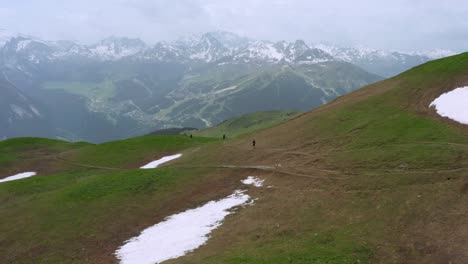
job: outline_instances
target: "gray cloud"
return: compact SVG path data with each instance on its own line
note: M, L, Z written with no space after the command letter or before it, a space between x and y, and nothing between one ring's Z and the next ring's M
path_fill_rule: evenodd
M0 4L0 27L19 32L38 36L47 39L74 39L86 42L93 42L110 35L122 35L132 37L139 37L149 42L174 39L184 35L213 30L227 30L254 38L278 40L304 39L308 41L319 42L325 41L345 45L359 45L380 48L409 50L439 48L445 48L461 51L468 47L468 2L455 0L442 1L428 0L399 0L389 1L357 0L353 1L333 0L241 0L237 1L225 0L45 0L38 1L25 0L18 0Z

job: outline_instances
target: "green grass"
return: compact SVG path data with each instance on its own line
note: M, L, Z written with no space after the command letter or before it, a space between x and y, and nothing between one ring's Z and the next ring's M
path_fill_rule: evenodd
M256 264L281 264L285 263L304 264L316 263L317 264L345 264L370 263L372 256L372 251L368 245L361 245L352 240L348 240L346 235L340 234L344 230L338 230L334 232L317 233L311 232L294 236L287 235L268 242L263 241L254 244L249 248L240 248L230 250L223 258L215 257L205 258L203 263ZM344 229L349 231L349 227Z
M178 196L180 191L200 180L203 176L203 172L195 173L173 169L161 169L154 171L142 170L108 173L89 172L77 173L66 173L44 177L36 177L28 180L4 183L0 187L0 209L3 221L0 222L0 240L2 244L0 254L5 262L26 263L81 263L86 262L86 256L99 248L94 249L87 246L91 243L111 243L119 239L123 241L129 238L132 234L120 231L128 229L128 225L140 222L138 218L158 218L158 211Z
M78 153L73 154L74 160L78 162L100 166L119 167L144 161L150 158L167 154L170 155L182 150L199 146L220 140L218 139L198 137L190 138L187 136L146 136L96 145L94 145L80 149Z
M261 207L262 199L268 199L269 208L258 215L243 215L255 229L245 233L246 238L237 240L223 252L207 251L171 263L394 263L437 263L437 257L454 258L465 251L459 249L463 239L466 226L457 226L459 215L466 215L466 195L460 192L461 186L468 186L464 180L468 166L468 140L466 128L443 120L427 109L431 101L447 90L466 85L466 72L468 68L468 53L456 57L428 63L392 79L366 88L368 93L362 96L339 101L324 110L308 114L282 126L273 128L265 133L273 138L263 145L273 149L275 140L287 147L300 149L305 146L313 146L306 150L316 158L325 161L312 163L311 167L324 166L350 173L350 179L341 181L330 189L330 197L313 197L314 192L308 192L307 188L285 191L281 197L273 201L272 197L260 197L256 210ZM267 230L270 219L286 229L283 233ZM453 248L457 251L451 255L442 250L434 249L436 245ZM320 210L308 211L307 207L321 203ZM442 173L437 172L457 168L466 168L458 172ZM430 254L421 249L421 244L432 246ZM328 210L332 211L325 216L319 213ZM255 161L269 158L266 154ZM299 196L298 200L290 201L293 196ZM292 139L302 139L297 145ZM303 157L304 162L314 158ZM279 211L270 215L269 210ZM288 204L282 209L280 203ZM351 192L345 193L340 188ZM317 173L311 170L310 175Z
M0 166L3 168L11 166L15 164L20 164L25 159L37 157L40 155L47 155L51 153L57 153L69 150L80 148L90 144L82 142L73 143L50 139L36 138L16 138L7 140L0 141Z
M99 144L92 144L83 142L73 143L57 140L37 138L19 138L0 141L0 172L7 173L14 168L28 167L35 166L43 160L43 163L48 164L54 161L57 162L56 157L83 164L95 166L122 168L138 168L140 164L153 159L159 158L165 155L171 155L184 150L201 146L219 141L219 139L200 137L193 137L192 139L187 136L143 136L129 139ZM63 169L71 170L71 166ZM53 166L58 166L54 162ZM74 169L83 169L78 167Z
M294 117L298 115L300 112L290 111L271 111L267 112L258 112L241 116L227 120L216 126L200 130L194 131L188 131L184 134L192 134L196 136L207 137L221 138L225 134L229 138L237 137L241 135L248 134L259 130L268 128L278 124Z
M26 150L41 148L58 149L65 149L73 145L79 145L83 146L88 144L83 142L76 143L72 143L58 140L41 138L14 138L11 139L0 141L0 151L5 153L16 152L20 152Z
M117 246L147 225L163 218L170 214L205 201L205 196L216 196L216 193L199 193L175 203L183 207L179 208L173 202L190 193L193 188L207 184L204 180L208 174L206 169L172 169L111 171L82 168L78 169L66 168L63 172L51 175L42 175L22 180L8 182L0 184L0 210L2 217L0 224L0 255L3 261L18 263L81 263L89 261L88 257L102 252L102 243ZM19 138L0 142L0 150L8 156L15 158L20 162L25 155L33 155L30 151L57 154L66 153L67 158L74 157L75 161L94 165L122 167L137 162L141 162L153 156L157 157L214 142L214 139L182 136L147 136L97 145L83 143L71 143L53 140L32 138ZM135 224L144 225L135 228Z
M400 165L410 169L447 169L458 167L468 159L468 149L462 145L468 143L465 131L459 127L441 121L427 113L421 114L421 105L427 107L431 101L444 92L443 87L452 80L456 79L468 66L467 60L468 54L463 54L456 57L432 62L416 68L390 80L369 87L369 89L381 89L386 86L393 85L394 88L370 97L365 100L336 107L316 117L307 128L311 135L318 135L318 139L340 149L335 153L331 155L337 165L344 168L357 167L368 169L397 169ZM397 84L392 84L394 80L398 80ZM456 143L461 145L447 144Z
M448 168L456 167L460 161L468 159L467 149L447 144L447 142L464 143L466 139L461 131L456 128L428 117L423 117L401 109L397 106L387 105L385 97L373 99L323 115L314 122L315 128L320 129L320 135L327 135L322 139L333 138L329 143L340 147L340 152L335 155L342 167L355 166L364 166L368 168L396 168L400 165L405 164L412 168L431 168L435 167ZM438 157L434 159L435 152Z
M41 86L45 89L58 90L63 90L67 92L72 94L79 95L92 99L101 98L101 99L110 98L115 95L116 88L112 80L107 80L99 83L95 82L46 82Z

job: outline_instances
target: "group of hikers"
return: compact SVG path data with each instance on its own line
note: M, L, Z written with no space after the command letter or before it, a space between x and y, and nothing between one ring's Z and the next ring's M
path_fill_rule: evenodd
M252 146L255 150L256 145L256 141L254 138L252 141ZM223 134L223 140L226 140L227 139L226 134ZM191 133L190 136L191 140L193 137L193 136Z

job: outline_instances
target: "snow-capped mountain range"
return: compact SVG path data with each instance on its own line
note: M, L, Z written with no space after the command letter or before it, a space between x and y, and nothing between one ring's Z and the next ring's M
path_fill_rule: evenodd
M437 59L452 56L458 54L455 52L450 50L442 49L434 49L432 50L423 51L415 52L410 52L409 54L415 55L424 56L428 57L432 59Z
M34 63L64 59L77 58L106 61L127 60L150 61L179 61L210 63L223 63L290 64L310 64L338 60L355 64L370 72L386 77L394 75L407 69L430 60L455 55L453 51L439 49L425 52L406 52L379 50L359 47L347 48L321 44L307 44L301 40L290 42L283 41L277 42L253 40L227 32L212 32L200 35L196 35L171 42L160 42L150 46L139 39L113 37L107 38L94 45L87 45L71 41L45 41L19 34L15 34L5 30L0 30L0 46L3 46L2 53L11 57L20 56Z
M409 52L394 50L383 50L373 49L361 46L355 47L341 47L334 45L319 43L321 44L311 44L311 46L322 50L328 53L338 59L351 62L353 60L357 58L362 58L371 56L378 57L393 56L391 55L399 54L419 56L427 57L433 59L437 59L450 56L458 54L456 52L449 50L441 49L437 49L422 51L415 51Z
M407 52L392 50L379 50L362 47L339 47L334 45L322 44L313 44L312 46L326 52L338 60L349 62L357 65L372 73L378 74L384 77L390 77L397 74L428 61L445 57L451 56L457 53L449 50L438 49L427 51Z
M35 68L45 65L61 62L83 61L110 62L125 61L139 63L144 63L207 64L221 65L232 64L249 64L254 66L284 64L312 64L336 61L331 55L319 49L309 47L304 41L300 40L291 43L287 42L252 41L229 33L214 32L188 39L171 42L160 42L150 46L138 39L112 37L105 39L94 45L85 45L77 42L67 41L58 41L50 42L24 36L13 36L0 49L0 65L9 69L21 70L27 76L31 75Z
M0 35L0 111L0 138L22 136L37 136L98 142L141 135L157 129L172 127L204 127L239 115L259 111L282 110L309 110L361 87L401 72L435 58L452 54L451 52L438 50L428 53L409 53L311 44L301 40L291 42L283 41L252 40L229 32L213 32L189 37L170 42L160 42L150 45L138 39L111 37L90 45L72 41L49 41L1 30Z

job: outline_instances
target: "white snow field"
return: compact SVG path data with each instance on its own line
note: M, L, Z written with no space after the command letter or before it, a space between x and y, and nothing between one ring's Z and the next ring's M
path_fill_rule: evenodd
M443 94L432 102L430 106L434 106L438 114L444 117L449 118L463 124L468 124L468 87L461 87L449 92Z
M22 179L34 176L36 175L36 172L23 172L25 173L21 173L11 176L7 177L3 179L0 179L0 182L6 182L16 180Z
M253 176L248 176L248 178L244 180L242 180L242 183L248 185L252 185L256 187L262 187L264 182L264 180L258 178Z
M158 160L152 162L146 165L141 167L141 169L152 169L156 168L160 165L162 164L170 161L181 157L183 155L181 154L175 154L177 155L167 156L162 158Z
M121 247L115 253L121 264L153 264L180 257L196 249L206 243L211 232L222 224L222 220L228 215L232 213L228 209L245 204L251 197L242 191L237 190L231 195L219 201L212 201L200 207L193 209L168 217L162 222L146 229L137 237L130 239Z

